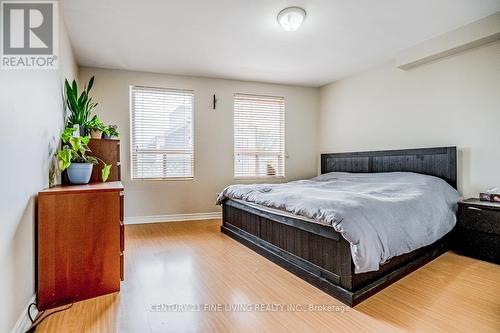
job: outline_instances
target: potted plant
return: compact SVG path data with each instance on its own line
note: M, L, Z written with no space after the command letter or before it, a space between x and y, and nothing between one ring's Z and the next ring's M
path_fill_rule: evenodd
M103 131L102 138L105 139L110 139L117 138L119 137L119 133L117 130L117 126L115 125L110 125L106 127L107 128Z
M105 132L108 128L97 115L94 115L92 119L88 122L86 124L86 128L91 131L90 132L92 138L95 139L100 139L102 136L103 132Z
M91 112L98 104L93 102L89 94L92 88L94 80L93 76L86 85L85 85L83 91L79 95L77 82L74 79L71 84L66 78L65 82L66 104L69 111L68 120L68 127L77 127L81 136L87 135L86 125Z
M62 148L58 151L57 156L59 168L62 171L67 170L69 181L73 184L87 184L89 181L92 173L93 165L101 162L104 166L101 174L103 183L109 178L111 166L100 159L86 154L90 151L88 144L90 137L86 136L72 137L75 130L74 126L65 129L61 135L61 139L63 143Z

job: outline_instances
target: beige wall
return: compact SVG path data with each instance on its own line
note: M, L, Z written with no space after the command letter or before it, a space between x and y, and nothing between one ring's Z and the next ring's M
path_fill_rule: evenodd
M9 332L35 292L34 251L34 237L35 197L38 191L48 186L49 146L55 147L63 122L62 84L65 77L72 78L76 76L78 69L63 22L61 20L59 39L59 70L0 70L0 154L1 158L0 171L2 178L0 197L0 332Z
M215 205L216 194L226 186L235 183L233 176L233 94L238 92L284 96L286 101L286 149L289 156L286 160L286 179L291 180L310 177L316 175L317 163L317 125L319 105L319 89L227 80L178 76L93 68L80 68L80 82L88 81L91 76L95 75L93 98L100 103L96 112L107 123L117 124L121 133L122 177L126 191L125 212L126 216L144 216L212 212L220 210ZM195 94L194 136L195 162L194 180L164 181L130 181L129 110L129 85L142 85L160 87L193 89ZM212 94L217 94L218 103L215 111L211 109Z
M400 70L390 64L335 82L320 89L320 131L319 148L321 152L333 152L456 145L459 149L459 188L465 196L477 196L478 192L492 186L500 186L500 67L500 42L496 42L406 71Z

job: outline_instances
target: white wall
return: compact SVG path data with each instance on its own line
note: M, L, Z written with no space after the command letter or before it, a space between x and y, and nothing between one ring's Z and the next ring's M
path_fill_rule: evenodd
M0 197L0 332L9 332L19 317L35 291L35 251L34 247L35 237L34 223L35 215L35 197L38 191L48 186L49 147L55 145L63 124L62 85L64 78L74 78L78 70L64 25L61 19L59 38L60 47L59 56L59 70L0 70L0 174L2 178Z
M400 70L390 64L335 82L320 89L320 131L319 148L321 152L333 152L457 145L459 149L459 190L466 196L477 196L478 192L492 186L500 186L500 42L496 42L406 71Z
M93 98L100 103L96 113L107 123L117 124L121 135L122 178L125 188L125 216L143 216L177 214L214 212L220 210L215 205L216 194L226 186L235 183L233 176L233 93L245 93L284 96L286 101L286 149L289 155L286 161L286 176L287 180L311 177L317 173L317 127L319 104L319 89L238 81L157 74L93 68L80 68L80 82L88 81L95 74ZM195 96L194 137L195 161L194 180L172 181L130 181L129 111L129 85L140 85L160 87L193 89ZM218 103L215 111L211 109L212 94L217 94Z

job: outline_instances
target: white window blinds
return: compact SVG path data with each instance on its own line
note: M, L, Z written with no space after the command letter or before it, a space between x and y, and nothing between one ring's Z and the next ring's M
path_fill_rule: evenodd
M285 129L284 125L285 119L285 101L283 97L264 96L241 94L235 94L234 101L234 176L238 178L279 177L285 177Z
M193 91L134 86L131 89L131 159L132 179L157 179L180 178L192 178L194 161L193 152L193 112L194 96Z

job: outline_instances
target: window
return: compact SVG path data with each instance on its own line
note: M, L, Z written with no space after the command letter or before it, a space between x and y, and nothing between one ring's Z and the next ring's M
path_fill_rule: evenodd
M131 89L131 159L132 179L154 179L193 178L193 112L194 96L192 91L134 86Z
M236 94L234 100L234 176L238 178L279 177L285 177L285 148L284 131L285 101L283 97L262 96L241 94Z

